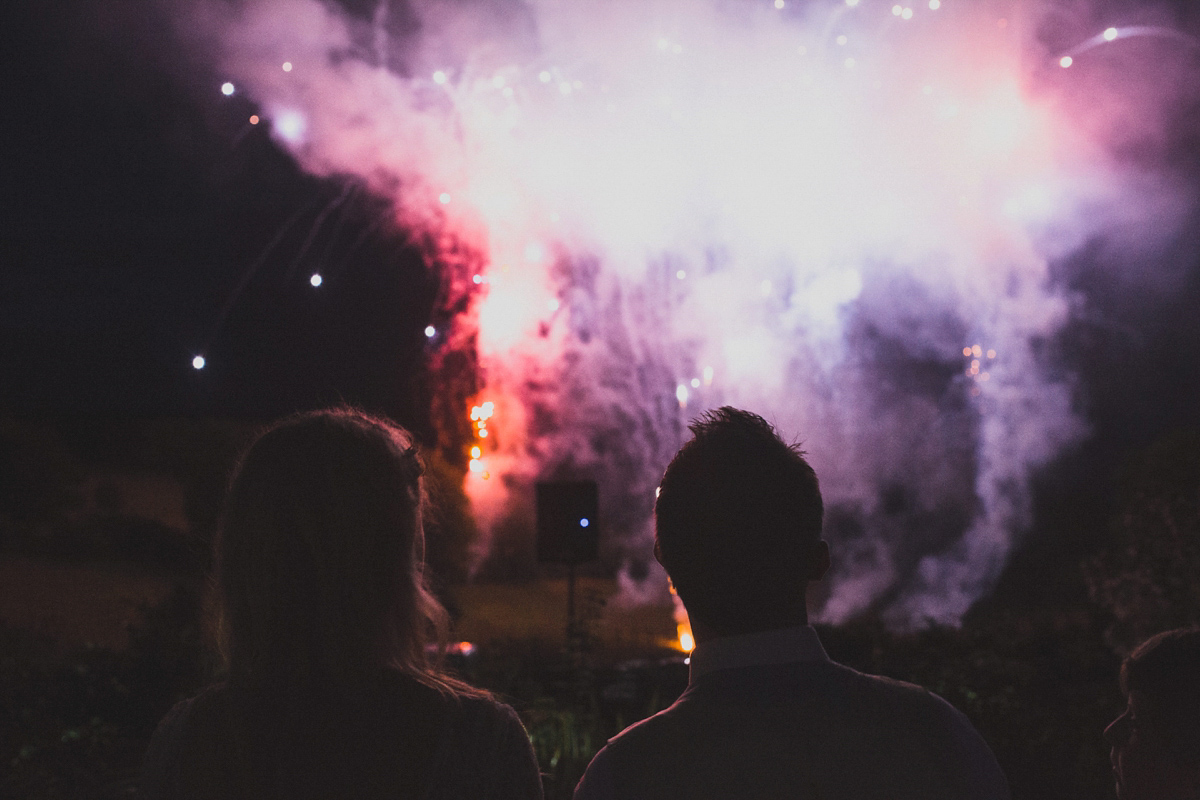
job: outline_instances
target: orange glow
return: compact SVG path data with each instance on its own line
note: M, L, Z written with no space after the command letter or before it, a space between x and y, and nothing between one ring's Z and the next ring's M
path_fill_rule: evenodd
M685 653L691 653L695 645L690 623L686 610L673 585L669 583L669 588L674 606L674 616L676 624L677 639L675 645L680 650Z

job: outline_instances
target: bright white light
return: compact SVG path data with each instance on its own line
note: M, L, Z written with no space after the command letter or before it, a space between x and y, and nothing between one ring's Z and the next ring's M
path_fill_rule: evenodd
M439 195L439 199L440 203L445 204L449 204L451 201L451 194L444 192Z
M234 85L230 82L226 82L221 85L221 90L224 95L229 96L233 94L235 90Z
M892 13L896 16L900 16L903 11L903 7L899 5L894 5L892 9Z
M901 15L903 19L907 20L912 18L913 14L913 9L905 7L903 10Z
M1103 35L1104 39L1110 42L1114 40L1118 37L1119 33L1118 29L1114 27L1109 27L1104 31Z
M585 517L580 519L579 524L581 528L585 528L589 527L590 523L589 519Z
M436 329L431 324L424 329L424 332L427 338L433 338L436 334Z
M473 446L470 451L471 457L477 459L481 457L482 452L480 446Z
M434 82L440 85L447 83L447 76L444 71L438 70L433 73L432 78Z
M714 368L711 366L706 366L703 371L703 377L705 385L711 385L713 380L714 372Z
M676 391L676 397L681 407L686 406L689 396L689 391L686 385L682 384L678 384Z
M293 68L293 64L289 61L285 61L282 65L282 70L285 72L291 72Z
M309 280L310 284L314 287L318 287L322 285L323 281L323 277L318 273L313 273Z
M527 243L524 250L524 257L526 262L533 264L541 264L545 256L545 251L543 247L540 243L535 241Z
M699 378L693 378L690 382L692 388L696 389L700 387L701 382Z
M203 356L198 355L193 358L191 363L194 369L199 370L205 369L206 361Z
M1069 68L1073 62L1073 58L1070 56L1063 56L1059 61L1061 68Z
M296 111L288 110L274 116L274 130L286 141L292 144L299 144L303 139L308 125L303 115Z
M785 0L775 0L774 5L776 9L783 9L785 6Z
M930 0L928 5L931 10L937 10L940 8L941 4L940 0Z
M686 271L681 269L676 272L677 279L682 280L686 279L687 274Z
M478 284L476 285L483 283L483 277L479 274L475 274L472 278L473 283Z
M550 311L557 311L560 306L560 302L557 298L553 298L548 301L547 305Z

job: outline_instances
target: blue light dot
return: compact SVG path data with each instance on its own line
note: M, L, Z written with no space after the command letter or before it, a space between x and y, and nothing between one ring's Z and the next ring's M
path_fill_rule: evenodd
M589 526L590 522L588 518L581 518L579 523L581 527L585 528Z

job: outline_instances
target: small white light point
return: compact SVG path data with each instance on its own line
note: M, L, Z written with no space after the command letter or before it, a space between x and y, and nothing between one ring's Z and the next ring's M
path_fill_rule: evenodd
M1070 56L1064 56L1060 59L1059 63L1062 68L1069 68L1073 63L1073 58Z
M928 7L932 10L937 10L940 8L941 4L940 0L929 0Z
M1109 27L1104 31L1103 36L1106 41L1112 41L1118 38L1119 32L1116 27Z
M557 311L560 306L560 301L555 298L548 301L547 305L550 311Z
M424 329L424 332L427 338L433 338L436 334L436 329L431 324Z
M681 269L677 271L676 275L677 279L682 280L686 279L686 271Z
M450 194L444 192L439 195L439 202L445 205L450 203L452 198Z
M432 78L434 82L440 85L447 83L447 76L444 71L438 70L433 73Z
M676 391L676 396L681 408L682 407L686 406L689 395L689 389L683 384L678 384Z
M701 383L699 378L693 378L690 382L692 388L697 389L699 388Z
M318 287L322 285L323 281L323 277L318 273L313 273L309 280L310 284L314 287Z
M230 82L226 82L221 85L221 90L224 95L227 96L234 94L235 90L234 84Z
M785 6L785 0L775 0L774 5L776 9L783 9Z
M903 10L903 7L897 4L892 7L892 13L896 16L900 16Z
M192 360L191 364L195 370L201 370L205 368L206 364L206 359L200 355L196 355Z
M483 283L483 276L479 274L475 274L472 278L473 283L478 285Z
M913 14L913 10L907 7L902 10L901 17L906 20L912 19Z
M473 446L470 451L471 457L477 459L481 457L482 453L480 446Z
M282 65L282 70L285 72L291 72L293 68L293 64L289 61L285 61Z
M711 366L706 366L703 371L703 377L705 385L709 385L712 383L714 374L714 368Z
M274 119L274 129L287 141L294 144L299 143L304 137L307 127L305 118L298 112L289 110L281 113Z

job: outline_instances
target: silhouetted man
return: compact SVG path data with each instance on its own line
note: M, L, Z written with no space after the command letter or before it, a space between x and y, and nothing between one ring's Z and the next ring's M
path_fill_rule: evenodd
M695 438L685 444L665 471L656 505L656 556L669 574L689 614L696 643L691 659L689 687L670 708L623 731L596 755L576 790L576 800L699 798L937 799L986 800L1009 797L1006 781L990 750L963 715L942 699L917 686L859 672L830 661L807 618L806 585L823 577L829 566L829 549L821 537L823 506L816 476L797 447L786 444L769 424L754 414L727 407L708 413L690 426Z
M1200 800L1200 628L1183 628L1158 634L1140 645L1123 663L1120 674L1120 687L1127 700L1127 709L1105 729L1104 735L1111 746L1111 757L1118 797L1122 800Z

